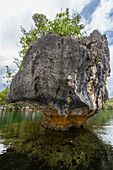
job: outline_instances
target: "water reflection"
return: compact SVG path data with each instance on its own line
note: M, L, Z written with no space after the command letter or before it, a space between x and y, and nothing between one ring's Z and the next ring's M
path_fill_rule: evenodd
M94 131L99 129L103 126L103 122L97 122L95 118L90 120L86 123L85 128L79 129L75 129L65 132L57 132L45 129L40 126L40 120L44 119L43 115L38 113L34 120L30 121L28 118L29 122L20 112L22 119L15 117L19 115L14 113L12 121L6 121L7 119L2 114L3 120L2 125L0 129L1 135L2 145L4 145L6 149L6 152L0 155L0 168L4 170L7 169L29 169L27 170L36 169L40 169L44 170L51 169L57 169L55 170L64 169L71 170L75 169L79 170L80 169L86 170L90 169L95 170L112 169L113 165L112 163L113 161L112 154L113 156L112 150L110 145L106 145L103 141L98 138ZM91 125L92 121L95 121L94 126L97 127L93 129ZM29 118L29 112L25 117ZM2 119L0 116L0 120L2 123ZM26 119L26 122L22 121ZM20 121L13 121L18 120ZM99 126L96 125L99 124Z
M106 144L110 144L113 148L113 120L109 121L109 123L105 124L101 129L95 130L96 134L98 134L98 137L103 140Z
M89 128L94 128L92 129L97 135L97 136L107 144L110 144L113 148L113 111L109 111L111 110L107 111L101 111L101 112L97 114L86 122L85 126L88 128L91 127Z
M1 139L0 142L0 154L3 154L6 150L4 144L3 146Z
M43 114L37 111L38 112L34 111L30 112L31 111L20 111L22 112L17 111L13 112L12 110L12 112L8 111L3 111L1 112L0 113L0 127L5 126L7 126L15 122L19 122L37 120L43 120L45 117Z

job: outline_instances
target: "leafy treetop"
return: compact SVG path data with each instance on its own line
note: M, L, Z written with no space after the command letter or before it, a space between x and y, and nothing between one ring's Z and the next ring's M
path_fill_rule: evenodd
M61 36L62 37L68 36L76 39L77 38L82 38L83 34L82 35L81 31L84 27L84 25L83 24L79 24L81 18L80 14L76 13L73 13L71 17L70 16L68 7L65 12L57 13L55 19L52 21L48 19L47 18L44 14L39 14L37 13L32 16L32 18L34 22L35 26L31 28L28 32L21 26L22 37L20 38L20 42L19 42L21 46L20 57L22 57L20 61L17 59L14 60L14 62L23 72L23 68L24 69L22 65L23 59L26 54L26 52L31 45L32 47L33 42L37 40L40 37L45 35L50 32L52 34L57 34ZM15 74L8 66L6 66L7 70L6 74L6 78L14 78Z
M76 13L73 13L71 18L69 12L69 11L68 7L64 13L61 12L56 14L56 18L52 21L47 19L47 17L43 14L39 14L37 13L32 16L32 18L35 24L35 27L30 29L30 31L28 32L22 27L21 26L21 31L23 34L23 35L20 40L20 42L22 49L20 52L20 54L23 58L25 55L27 50L32 44L36 39L47 34L49 31L52 34L57 34L61 36L62 37L68 36L74 38L80 38L84 35L81 32L81 31L84 27L84 25L83 24L79 24L81 18L80 14Z

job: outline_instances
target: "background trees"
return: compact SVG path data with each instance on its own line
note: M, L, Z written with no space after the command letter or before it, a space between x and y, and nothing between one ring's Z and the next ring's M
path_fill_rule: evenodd
M6 96L9 90L9 88L6 88L4 91L0 92L0 106L3 105L7 104L6 103Z

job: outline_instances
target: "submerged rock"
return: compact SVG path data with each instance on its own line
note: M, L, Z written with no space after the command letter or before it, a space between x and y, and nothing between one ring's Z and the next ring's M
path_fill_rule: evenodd
M73 126L80 127L82 123L103 107L104 103L108 96L106 85L107 78L110 74L110 67L109 63L110 59L107 39L105 35L100 35L98 31L96 30L91 33L89 37L85 37L81 40L75 40L69 37L62 37L58 35L47 35L42 37L37 40L27 52L22 64L23 68L23 72L21 68L13 80L10 87L10 91L6 99L10 102L25 102L30 103L34 107L40 110L42 110L46 117L45 121L41 123L43 126L57 130L66 130Z

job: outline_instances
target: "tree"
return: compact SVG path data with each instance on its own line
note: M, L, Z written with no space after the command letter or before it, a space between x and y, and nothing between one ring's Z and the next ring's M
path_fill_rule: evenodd
M45 35L49 32L52 34L57 34L61 36L62 37L68 36L76 39L77 38L82 38L83 34L82 35L81 31L84 27L84 25L83 24L79 24L81 18L80 14L76 13L73 13L71 18L70 16L68 7L64 13L57 13L55 19L52 21L47 19L45 15L43 14L39 14L37 13L32 16L32 18L35 24L35 27L30 29L30 31L28 32L22 27L21 26L21 31L23 34L23 35L20 40L20 42L22 49L20 52L20 54L23 58L25 56L26 52L28 49L33 43L38 38Z
M68 7L65 12L63 12L57 13L55 19L52 21L48 19L47 18L44 14L39 14L37 13L32 16L32 18L34 22L35 26L31 28L28 32L21 26L22 37L20 38L20 42L19 42L21 47L20 54L21 59L19 62L16 58L14 61L19 68L23 71L23 66L21 66L21 65L23 61L24 56L26 55L26 51L31 47L34 41L35 41L42 36L43 36L50 32L52 34L57 34L61 36L62 37L68 36L77 39L77 38L81 38L83 37L83 33L81 33L81 31L84 27L84 25L83 24L79 24L80 22L81 17L80 14L76 13L73 13L71 17L70 16ZM10 71L12 70L7 67L6 79L7 78L14 77L15 75Z

